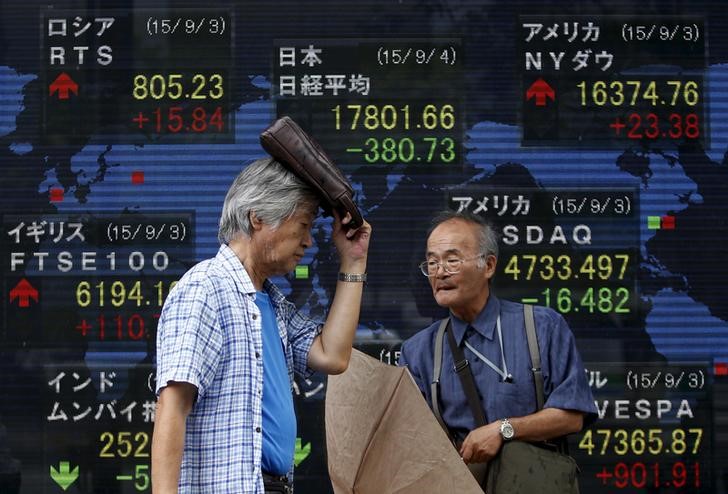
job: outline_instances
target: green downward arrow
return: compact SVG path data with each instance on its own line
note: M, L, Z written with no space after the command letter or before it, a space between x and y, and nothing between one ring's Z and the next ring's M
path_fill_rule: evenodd
M294 455L294 464L296 467L306 459L310 455L311 449L311 444L309 443L302 447L302 439L297 437L296 440Z
M59 468L57 471L51 464L50 469L50 475L55 482L65 491L69 486L75 482L79 475L79 466L70 471L70 463L66 461L61 461L59 464Z

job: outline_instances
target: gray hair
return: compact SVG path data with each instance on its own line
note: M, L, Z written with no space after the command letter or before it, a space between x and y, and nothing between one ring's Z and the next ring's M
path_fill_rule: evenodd
M311 188L277 161L271 158L262 158L251 163L235 178L226 195L219 224L218 239L221 243L228 243L240 234L250 237L252 233L249 213L254 212L262 222L275 228L301 208L308 208L315 212L320 200Z
M436 214L431 221L431 225L427 233L428 240L434 230L441 224L449 220L458 219L468 223L476 225L478 229L478 243L479 253L484 256L478 262L479 267L485 266L485 259L488 255L492 255L498 258L499 252L499 246L498 244L499 236L493 225L487 220L466 210L461 212L449 210L445 210Z

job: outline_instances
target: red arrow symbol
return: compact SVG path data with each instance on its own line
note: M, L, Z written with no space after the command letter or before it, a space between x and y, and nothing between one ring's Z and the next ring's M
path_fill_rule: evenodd
M555 92L548 83L541 78L539 78L530 86L526 93L527 101L535 97L536 101L535 102L536 106L546 106L547 97L554 101L555 101Z
M17 297L19 307L24 308L29 307L30 303L30 299L32 299L36 302L38 302L38 292L24 277L10 292L10 300L11 304Z
M62 100L69 99L69 93L72 92L76 95L78 95L78 85L67 73L62 73L49 85L49 95L52 96L56 93L58 93L58 98Z

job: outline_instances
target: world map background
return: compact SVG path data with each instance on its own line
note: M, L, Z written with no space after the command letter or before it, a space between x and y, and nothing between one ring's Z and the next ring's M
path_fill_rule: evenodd
M719 27L726 15L707 2L703 8L712 14L709 65L706 72L710 143L707 149L687 144L669 150L631 147L616 151L522 148L516 112L519 97L506 68L515 62L512 23L505 20L534 7L522 1L505 8L491 4L485 8L470 2L416 3L405 7L392 1L372 18L355 9L324 29L331 35L421 31L423 24L432 36L457 31L469 46L479 48L465 76L471 110L467 113L465 166L447 172L447 182L441 181L440 172L425 174L410 167L363 167L340 163L353 182L360 207L375 230L369 262L369 279L357 341L360 346L392 346L415 332L440 314L428 298L426 282L414 267L421 257L426 223L432 213L443 208L445 190L492 184L514 187L563 188L633 188L639 191L640 298L645 308L642 327L626 341L596 336L604 330L572 326L585 362L603 360L606 347L610 360L627 362L643 360L728 362L728 312L723 281L728 273L725 248L728 232L728 49ZM324 2L306 9L288 3L286 7L299 22L278 24L276 36L264 32L275 16L270 7L252 8L237 30L257 40L241 53L239 63L246 74L244 98L237 106L235 143L226 145L106 144L100 136L89 135L62 146L47 146L38 141L39 95L45 90L38 81L37 10L9 5L3 9L14 14L3 21L0 75L0 203L4 214L21 211L41 215L112 212L195 211L195 260L212 257L217 249L216 232L220 208L229 183L247 162L262 156L257 134L276 117L275 102L270 99L269 58L272 37L319 35L322 16L332 4ZM314 227L315 244L302 261L313 269L306 281L283 276L275 282L299 305L318 317L324 315L331 298L337 264L330 244L331 218L319 217ZM119 352L119 366L154 362L146 341L119 351L110 343L89 344L85 356L88 365ZM3 347L0 381L7 380L12 363L31 375L59 354L48 348L27 349L25 355ZM676 230L650 230L646 217L675 215ZM50 203L47 192L56 186L65 189L62 203ZM0 420L10 425L5 435L13 436L13 413L0 408ZM130 183L130 175L141 168L146 173L143 187ZM627 2L613 7L613 12L630 13L638 8ZM601 12L597 3L582 3L582 13ZM0 431L0 458L12 458L11 452L3 449ZM322 377L301 385L316 389ZM307 400L320 402L324 393L317 393ZM119 396L129 391L120 386ZM489 69L503 63L502 70Z

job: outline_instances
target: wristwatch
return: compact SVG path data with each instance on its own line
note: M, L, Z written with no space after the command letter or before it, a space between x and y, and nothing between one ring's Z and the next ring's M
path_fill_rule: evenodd
M512 425L507 418L501 420L500 431L502 437L505 441L509 441L514 437L515 433L514 429Z
M339 272L338 275L338 280L346 282L367 282L367 273L359 273L355 274L351 273Z

